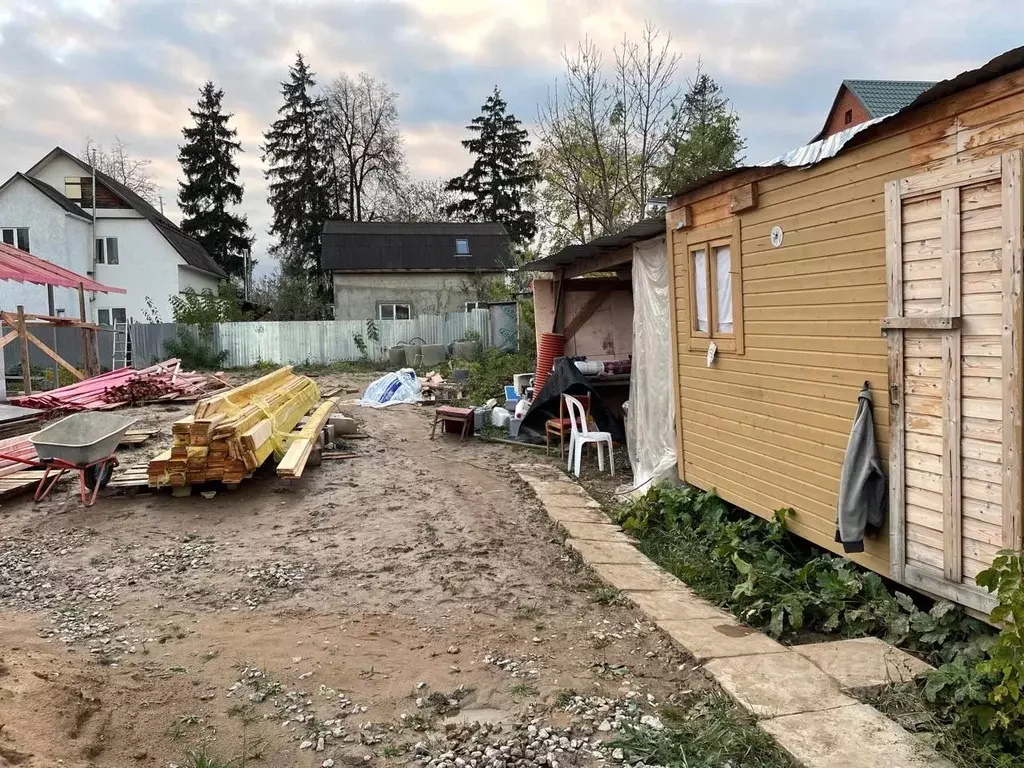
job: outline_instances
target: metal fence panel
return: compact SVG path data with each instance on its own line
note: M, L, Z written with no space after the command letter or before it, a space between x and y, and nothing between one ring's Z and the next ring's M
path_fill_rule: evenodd
M366 357L377 360L385 360L389 347L413 341L429 344L447 344L464 338L468 332L475 333L486 347L490 342L490 313L485 308L442 315L424 315L413 319L376 321L377 341L370 340L366 321L289 321L221 323L213 325L212 344L214 350L227 352L224 367L250 367L259 363L292 364L327 364L340 361L355 361L364 358L356 339L361 338L366 347ZM168 356L164 349L165 341L176 338L182 328L197 337L199 332L194 327L166 323L162 324L133 324L131 328L132 348L136 367L143 367Z

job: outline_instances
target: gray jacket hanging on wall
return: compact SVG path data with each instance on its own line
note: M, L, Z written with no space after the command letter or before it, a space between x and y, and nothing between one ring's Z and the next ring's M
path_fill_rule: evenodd
M858 407L842 468L838 502L836 541L842 543L845 553L864 552L863 538L866 532L875 533L883 526L887 504L887 481L882 469L875 438L872 410L872 398L866 381L858 397Z

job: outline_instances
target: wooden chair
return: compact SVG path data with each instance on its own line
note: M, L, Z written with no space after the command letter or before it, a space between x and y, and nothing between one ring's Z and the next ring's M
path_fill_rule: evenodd
M557 436L560 444L560 457L565 458L565 448L564 437L571 434L572 423L566 411L566 395L562 394L559 401L559 418L548 419L545 424L546 452L549 456L552 436ZM591 402L589 394L579 395L578 400L583 405L586 418L589 419Z

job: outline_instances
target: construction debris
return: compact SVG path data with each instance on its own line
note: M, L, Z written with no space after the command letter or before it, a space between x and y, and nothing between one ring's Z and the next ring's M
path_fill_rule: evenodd
M299 476L311 449L306 430L292 431L320 398L319 388L311 378L294 374L290 365L246 384L201 400L197 405L193 414L172 425L172 448L152 458L148 468L149 485L155 487L168 486L183 489L195 483L220 481L230 486L239 483L272 455L282 464L294 443L299 445L285 466L286 476ZM315 443L321 426L336 406L337 398L324 403L306 423L321 422L313 432L312 439Z
M31 395L11 398L10 402L15 405L48 411L47 417L84 410L107 410L125 405L201 396L228 386L218 376L181 371L179 359L171 359L140 370L122 368L60 388Z

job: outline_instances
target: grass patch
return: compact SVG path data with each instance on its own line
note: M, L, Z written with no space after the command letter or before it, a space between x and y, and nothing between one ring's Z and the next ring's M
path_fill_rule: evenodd
M539 695L539 690L533 685L526 683L517 683L510 685L509 690L510 695L516 698L527 698Z
M727 765L748 768L797 768L797 764L777 747L770 736L758 729L754 720L742 714L733 704L720 694L710 694L694 701L679 718L667 721L664 728L657 729L635 723L626 727L619 738L610 744L614 748L621 748L630 763L640 760L649 765L677 766L681 768L720 768Z
M589 600L593 603L604 606L622 606L630 604L621 591L616 588L601 584L593 589Z

